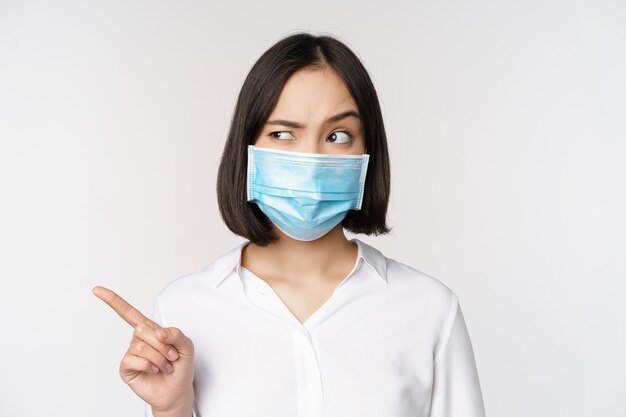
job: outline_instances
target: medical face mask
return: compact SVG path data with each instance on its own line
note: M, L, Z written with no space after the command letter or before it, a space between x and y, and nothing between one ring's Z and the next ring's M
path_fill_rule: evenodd
M344 155L307 153L261 148L249 144L248 149L247 182L247 201L255 202L265 215L285 234L297 240L308 241L317 239L324 235L344 219L350 209L361 210L369 155Z

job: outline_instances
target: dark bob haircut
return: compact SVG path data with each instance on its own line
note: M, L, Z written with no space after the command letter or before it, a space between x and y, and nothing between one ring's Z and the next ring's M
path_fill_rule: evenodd
M218 203L221 217L232 232L263 247L279 237L273 233L271 222L255 203L247 201L246 183L247 177L247 147L254 142L271 113L288 78L299 69L331 68L345 84L356 104L363 124L366 152L370 155L361 210L350 210L342 222L342 227L354 233L379 235L392 231L385 225L390 189L390 168L386 136L378 97L369 75L357 56L342 42L330 36L316 36L302 31L283 38L261 55L248 74L240 91L218 170L217 187Z

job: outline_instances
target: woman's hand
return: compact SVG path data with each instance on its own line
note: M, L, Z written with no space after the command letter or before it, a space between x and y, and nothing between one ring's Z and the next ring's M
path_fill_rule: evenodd
M105 302L135 329L128 349L121 361L119 371L121 378L139 397L152 406L152 410L165 411L178 409L193 400L194 354L193 342L178 329L174 327L165 328L145 316L113 291L97 285L92 290L94 294Z

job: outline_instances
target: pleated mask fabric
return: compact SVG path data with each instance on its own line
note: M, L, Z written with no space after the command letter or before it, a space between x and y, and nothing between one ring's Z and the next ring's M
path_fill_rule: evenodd
M261 148L249 144L248 149L247 178L247 201L256 203L265 215L283 232L294 239L308 241L317 239L324 235L344 219L350 209L361 210L365 181L369 159L369 154L354 155L320 154Z

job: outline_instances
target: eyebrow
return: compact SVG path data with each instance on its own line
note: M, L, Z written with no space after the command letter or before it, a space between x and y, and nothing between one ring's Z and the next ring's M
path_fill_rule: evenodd
M337 114L327 119L323 124L326 124L339 121L350 116L353 116L359 119L361 118L358 112L353 110L350 110ZM297 122L280 119L268 121L267 120L266 125L280 125L293 128L301 128L304 126Z

